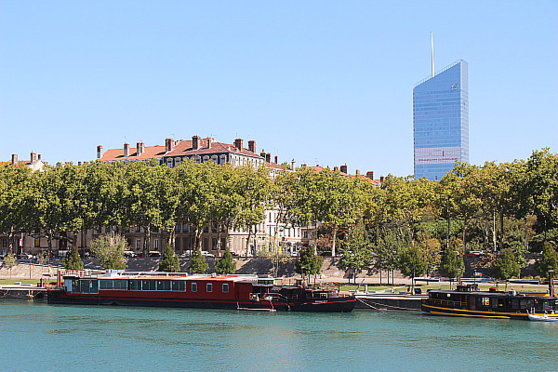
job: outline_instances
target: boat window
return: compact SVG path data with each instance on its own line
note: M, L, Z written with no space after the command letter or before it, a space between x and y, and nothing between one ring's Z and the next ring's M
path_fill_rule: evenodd
M191 291L193 292L197 292L197 282L192 282L191 285Z
M115 280L113 284L115 290L116 289L123 290L127 290L128 288L128 280L124 279L119 279L121 280Z
M142 290L156 290L156 282L152 280L142 280Z
M81 279L79 285L75 288L80 290L75 292L76 293L83 293L87 294L90 293L95 294L93 293L98 293L98 280L94 279Z
M75 293L80 293L80 282L82 282L78 279L74 279L72 282L72 292Z
M224 293L228 293L229 291L229 284L227 283L223 283L222 286L222 292Z
M184 291L186 290L185 286L185 282L183 281L174 281L174 279L171 283L171 287L173 291Z
M527 298L524 298L520 299L520 309L529 309L534 306L534 303L532 299Z
M481 304L484 306L489 306L490 304L490 298L488 297L482 297L481 300Z
M113 280L100 280L100 289L109 289L109 290L113 289Z
M158 290L170 290L170 281L166 280L162 281L157 281L156 288Z
M139 280L130 280L130 290L141 290L141 281Z
M213 283L207 283L206 286L206 292L212 292L213 288Z

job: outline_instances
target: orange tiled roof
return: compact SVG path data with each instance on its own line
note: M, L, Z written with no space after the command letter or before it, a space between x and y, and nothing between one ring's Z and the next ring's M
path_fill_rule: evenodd
M125 157L124 154L124 149L111 149L104 152L102 156L99 160L102 161L130 160L142 160L158 158L162 157L165 153L165 146L145 146L142 154L138 155L136 147L130 147L129 152L129 156Z
M169 152L166 152L165 146L145 146L142 154L137 156L137 147L130 147L128 156L124 157L124 148L107 150L101 155L100 161L112 161L135 160L158 159L165 157L190 156L197 155L205 155L219 153L228 153L233 152L248 156L261 158L261 156L246 149L236 149L235 145L212 141L210 146L208 138L200 139L198 149L192 149L192 140L180 140L175 142L175 144Z

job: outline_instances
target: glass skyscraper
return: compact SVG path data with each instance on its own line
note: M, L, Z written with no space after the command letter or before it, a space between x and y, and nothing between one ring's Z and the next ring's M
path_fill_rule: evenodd
M425 176L431 180L439 180L454 168L457 162L469 162L469 114L468 91L468 64L463 60L459 60L431 77L417 84L413 90L413 119L414 141L414 172L416 180Z

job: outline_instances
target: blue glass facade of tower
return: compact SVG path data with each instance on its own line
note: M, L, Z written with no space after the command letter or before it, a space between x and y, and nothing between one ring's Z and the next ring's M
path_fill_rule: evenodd
M457 162L469 162L469 113L468 90L468 66L465 61L459 60L435 75L416 85L413 91L413 119L414 141L414 171L416 180L425 176L431 180L439 180L446 174L451 171Z

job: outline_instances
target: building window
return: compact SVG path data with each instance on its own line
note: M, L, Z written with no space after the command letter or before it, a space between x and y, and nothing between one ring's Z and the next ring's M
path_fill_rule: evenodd
M36 247L40 247L40 238L35 238L34 241L34 246Z
M209 293L213 291L213 283L207 283L206 286L206 292L208 292Z
M159 246L159 240L157 239L156 238L153 242L153 248L154 250L158 250Z
M136 250L141 250L141 241L142 240L138 239L136 241Z

